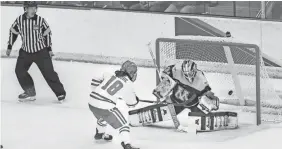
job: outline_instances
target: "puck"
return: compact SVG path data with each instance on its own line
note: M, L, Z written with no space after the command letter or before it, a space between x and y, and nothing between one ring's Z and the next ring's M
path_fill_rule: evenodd
M233 94L233 90L230 90L228 93L228 95L232 95Z

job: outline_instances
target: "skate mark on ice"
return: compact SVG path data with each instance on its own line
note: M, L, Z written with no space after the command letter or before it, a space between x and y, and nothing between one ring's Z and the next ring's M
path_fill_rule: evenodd
M66 100L64 103L60 103L57 101L48 101L44 100L40 101L39 100L24 102L20 102L17 100L1 100L1 103L6 104L11 104L22 105L29 106L46 107L54 107L59 108L72 109L87 110L88 108L86 103L85 106L86 107L78 107L72 104L69 104Z

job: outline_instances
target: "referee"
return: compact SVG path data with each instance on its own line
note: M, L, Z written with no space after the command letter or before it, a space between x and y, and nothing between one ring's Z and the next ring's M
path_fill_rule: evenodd
M35 99L36 93L33 80L28 71L33 62L36 63L42 74L45 79L50 87L57 97L60 102L64 101L66 94L63 85L60 81L58 75L54 70L52 60L53 53L51 47L51 31L49 26L44 18L36 14L37 10L37 5L35 1L24 1L24 14L20 15L15 21L12 25L10 29L10 34L8 43L8 47L6 53L10 57L11 49L19 34L22 40L22 45L19 51L19 57L18 55L15 71L19 83L24 91L25 92L19 95L19 101L23 102L26 101L34 101Z

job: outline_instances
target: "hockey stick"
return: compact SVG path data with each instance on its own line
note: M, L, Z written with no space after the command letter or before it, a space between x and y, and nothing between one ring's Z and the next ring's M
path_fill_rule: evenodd
M159 103L155 101L145 100L140 100L139 98L139 102L154 103Z
M155 67L157 71L159 79L161 80L161 74L159 69L158 68L155 57L152 50L150 46L151 42L150 41L147 45L152 59Z
M174 106L173 104L169 104L167 105L171 115L175 128L176 128L177 130L180 125L180 123L177 117ZM160 70L158 68L155 57L152 50L150 46L151 44L151 43L150 41L147 45L152 59L155 66L155 68L157 71L159 79L162 80ZM164 97L166 98L165 100L171 103L172 103L172 102L169 96Z
M175 106L188 107L192 107L190 106L185 106L186 104L186 102L182 103L174 103L162 102L160 103L156 101L147 100L143 100L139 99L139 102L152 103L158 104L162 104L166 105L171 104ZM196 97L196 95L194 95L190 98L193 99L197 98Z

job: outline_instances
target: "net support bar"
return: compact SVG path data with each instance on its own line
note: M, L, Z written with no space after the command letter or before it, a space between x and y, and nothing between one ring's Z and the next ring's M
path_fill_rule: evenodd
M231 52L229 47L227 46L223 46L225 53L228 63L228 66L232 76L234 82L235 90L236 88L236 93L239 99L239 103L241 106L245 106L245 101L244 97L242 93L241 85L237 74L238 74L236 70L238 69L234 69L235 67L234 60L233 60Z

